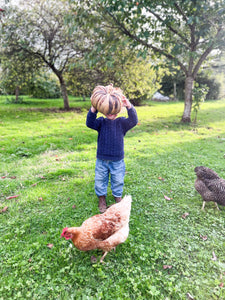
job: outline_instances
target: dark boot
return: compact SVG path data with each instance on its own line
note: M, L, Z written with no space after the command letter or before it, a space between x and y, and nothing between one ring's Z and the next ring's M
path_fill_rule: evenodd
M122 197L114 197L117 204L118 203L122 200Z
M105 212L107 208L106 203L106 196L99 196L99 209L100 213L104 213Z

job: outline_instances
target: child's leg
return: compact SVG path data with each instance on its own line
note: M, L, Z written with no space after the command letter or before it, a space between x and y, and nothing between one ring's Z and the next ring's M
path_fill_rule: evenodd
M98 159L96 160L95 173L95 191L97 196L106 196L107 194L107 190L109 177L108 162L103 160Z
M123 159L119 161L111 161L109 165L110 167L111 181L111 185L112 193L115 198L121 198L122 196L124 183L125 169L125 164Z

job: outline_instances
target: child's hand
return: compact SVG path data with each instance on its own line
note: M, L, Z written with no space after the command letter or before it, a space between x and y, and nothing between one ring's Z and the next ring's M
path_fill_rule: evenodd
M126 108L130 109L132 105L131 104L129 100L124 96L122 98L123 106L128 107Z
M91 110L91 112L94 113L97 111L92 105Z

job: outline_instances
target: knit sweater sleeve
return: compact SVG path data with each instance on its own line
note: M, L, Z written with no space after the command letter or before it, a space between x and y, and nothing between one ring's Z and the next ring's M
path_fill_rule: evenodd
M126 132L132 128L137 125L138 121L137 113L133 105L132 106L130 109L127 109L128 114L128 118L124 118L123 121L124 134L126 134Z
M90 128L98 131L100 127L101 122L100 119L102 118L98 118L97 120L97 110L95 113L91 112L91 108L88 112L86 120L86 126Z

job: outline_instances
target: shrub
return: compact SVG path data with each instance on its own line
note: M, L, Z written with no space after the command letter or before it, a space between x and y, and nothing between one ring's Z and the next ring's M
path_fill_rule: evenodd
M29 87L30 92L34 98L39 98L44 99L49 98L47 99L56 98L60 98L61 96L60 88L58 83L56 79L46 75L45 73L44 75L40 75L35 77L32 81Z
M200 86L207 85L208 87L208 92L206 96L206 100L215 100L219 98L220 88L220 83L217 82L215 78L210 78L206 76L202 75L200 75L196 80L196 81L199 85Z
M176 82L177 98L180 100L184 99L184 96L185 80L183 76L180 76L180 78L173 79L175 78L171 75L165 75L162 79L161 84L162 86L160 90L164 94L168 96L173 94L174 82ZM196 82L200 87L206 85L208 88L208 92L205 100L215 100L219 98L220 88L220 83L214 78L210 78L210 77L206 75L201 74L196 78Z

